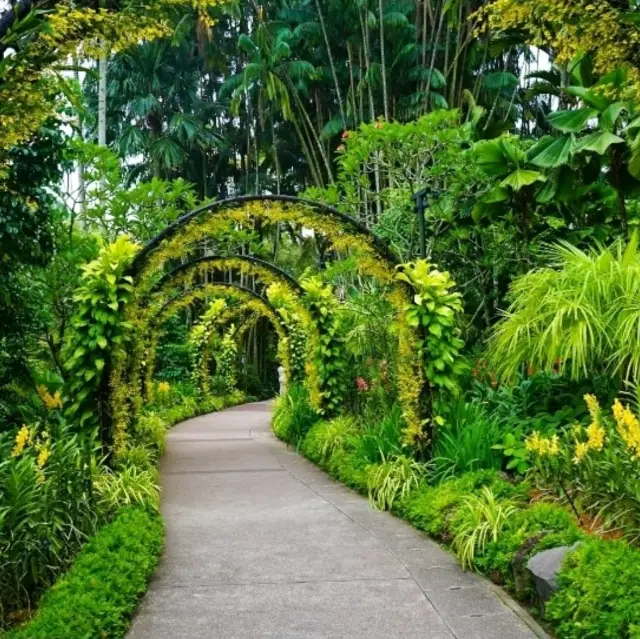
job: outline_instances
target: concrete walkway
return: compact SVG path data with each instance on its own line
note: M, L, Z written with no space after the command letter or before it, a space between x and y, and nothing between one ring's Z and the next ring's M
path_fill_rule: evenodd
M454 559L429 539L389 514L371 511L366 500L338 484L270 435L270 404L264 403L243 406L184 422L172 430L162 466L163 504L167 538L163 560L135 619L128 639L241 639L264 638L373 639L531 639L543 635L535 623L486 582L459 569Z

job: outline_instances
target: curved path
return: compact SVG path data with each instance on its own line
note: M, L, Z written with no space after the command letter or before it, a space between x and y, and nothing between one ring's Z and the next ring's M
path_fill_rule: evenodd
M241 639L264 638L365 639L531 639L544 636L527 615L505 599L489 583L459 569L453 558L417 531L387 513L373 512L365 499L336 483L270 434L270 405L261 402L186 421L170 431L167 453L162 461L163 511L166 523L166 545L163 560L135 619L128 639Z

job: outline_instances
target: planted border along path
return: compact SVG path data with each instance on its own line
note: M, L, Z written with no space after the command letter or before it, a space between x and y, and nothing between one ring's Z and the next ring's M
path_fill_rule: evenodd
M484 580L461 571L454 559L428 538L389 514L372 511L365 499L332 480L270 434L270 404L258 402L187 421L172 429L162 464L163 510L166 526L166 546L162 562L132 626L128 639L246 639L257 638L378 639L531 639L544 635L531 619Z

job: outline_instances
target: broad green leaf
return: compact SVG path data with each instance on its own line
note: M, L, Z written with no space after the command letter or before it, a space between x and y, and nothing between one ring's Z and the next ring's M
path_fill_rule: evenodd
M489 204L502 202L507 200L509 196L508 191L500 185L496 185L494 188L483 197L483 202Z
M628 109L628 105L623 102L617 102L612 104L602 113L601 122L602 127L607 131L614 132L615 125L622 112Z
M549 115L547 119L554 128L566 133L573 133L581 131L584 128L588 121L594 118L598 115L598 111L593 108L580 108L582 109L558 111Z
M633 155L630 160L628 164L628 169L630 174L636 179L640 180L640 150L637 150Z
M564 164L568 163L570 156L574 149L574 139L572 135L565 135L555 138L548 136L544 138L530 150L530 162L536 166L543 168L555 168Z
M589 135L578 141L576 151L591 151L603 156L612 144L624 143L624 140L618 136L608 131L600 131Z
M602 112L611 104L611 100L598 93L593 92L585 87L575 86L569 86L562 90L569 94L582 99L584 103Z
M510 187L516 191L518 191L524 187L532 184L538 181L544 181L547 179L541 172L523 169L518 169L510 174L510 175L501 182L501 186L506 187Z
M497 142L493 141L488 143L483 143L477 146L475 150L476 162L487 174L494 175L501 175L508 171L508 162L504 155L500 146Z

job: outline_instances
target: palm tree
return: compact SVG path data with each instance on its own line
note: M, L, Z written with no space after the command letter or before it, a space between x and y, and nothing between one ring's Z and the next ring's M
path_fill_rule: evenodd
M289 42L293 35L289 29L260 21L252 37L243 33L238 40L238 49L246 55L247 61L241 71L227 79L221 88L221 97L230 96L232 109L236 114L244 103L246 111L252 106L257 108L259 116L255 121L263 130L269 118L272 132L275 130L274 119L276 114L292 124L315 183L321 186L325 182L317 155L323 160L328 177L332 180L331 165L305 108L301 94L307 91L307 83L317 77L317 71L309 61L291 59L292 54Z

